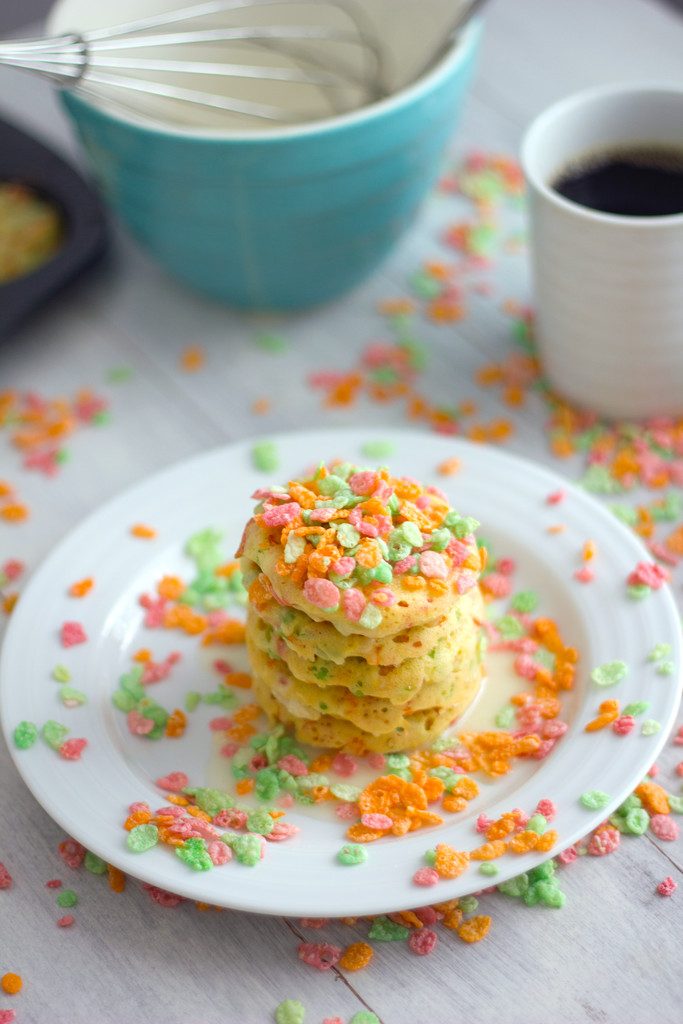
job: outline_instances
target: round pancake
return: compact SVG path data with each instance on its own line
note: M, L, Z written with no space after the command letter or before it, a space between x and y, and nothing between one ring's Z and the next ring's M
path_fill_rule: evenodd
M298 742L314 746L342 750L359 755L370 752L389 753L423 748L434 742L455 719L456 715L452 708L436 708L419 711L404 720L403 724L396 729L383 735L371 735L351 723L326 714L317 720L307 720L295 716L276 700L264 682L254 678L254 696L273 722L277 721L292 728Z
M428 653L407 659L394 666L371 665L361 658L347 658L341 665L318 657L311 662L298 655L274 629L250 607L246 627L248 642L270 657L281 659L286 665L285 671L295 679L318 689L317 700L331 688L344 687L358 697L367 696L380 697L396 706L404 705L427 688L438 689L443 679L470 663L480 652L482 634L479 625L472 619L455 632L442 634ZM442 702L435 699L421 706L431 706Z
M452 635L466 627L473 619L484 621L483 603L479 589L476 587L455 601L449 611L430 622L401 631L389 637L373 638L359 634L346 636L338 631L331 623L314 621L300 610L282 606L274 600L267 601L258 607L258 615L273 628L297 656L309 662L319 658L341 665L349 658L361 658L371 665L394 666L409 658L427 655L444 635Z
M385 637L410 628L427 623L448 612L463 594L475 585L482 566L482 555L473 539L468 546L468 555L464 565L453 567L448 557L448 577L438 581L438 588L433 587L430 580L415 576L397 575L380 589L392 594L395 602L389 606L381 605L381 622L371 627L349 619L341 604L336 610L322 609L306 599L300 582L293 580L291 575L281 575L276 568L282 563L283 549L272 532L252 519L246 528L243 546L243 570L247 578L253 575L253 568L248 562L255 564L267 579L276 598L284 604L302 611L314 621L331 623L343 635L359 634L371 637ZM417 589L412 586L419 581L423 584Z
M357 696L342 686L331 686L324 689L295 679L287 670L285 663L279 659L273 659L252 644L248 635L247 644L252 667L261 684L265 684L274 698L295 718L313 721L329 716L349 722L374 736L380 736L404 726L415 712L435 708L452 708L454 718L462 713L475 696L481 677L481 662L478 656L471 657L466 664L448 669L440 677L419 689L409 703L396 706L386 699L369 696Z

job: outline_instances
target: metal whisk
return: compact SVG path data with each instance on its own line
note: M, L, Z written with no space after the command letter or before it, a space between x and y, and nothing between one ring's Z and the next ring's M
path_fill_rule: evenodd
M373 102L386 93L382 75L382 52L373 28L357 0L211 0L109 27L45 38L0 42L0 63L37 73L62 87L115 104L149 118L150 97L155 120L193 123L187 106L276 122L295 122L327 116ZM220 17L235 12L279 7L290 9L284 24L225 25ZM263 102L256 98L263 83L276 83L274 96L283 102ZM173 58L173 47L184 47L189 57ZM309 16L291 21L292 11L298 9ZM229 81L233 96L220 93ZM284 87L295 90L287 100ZM238 57L247 55L251 62L242 62Z

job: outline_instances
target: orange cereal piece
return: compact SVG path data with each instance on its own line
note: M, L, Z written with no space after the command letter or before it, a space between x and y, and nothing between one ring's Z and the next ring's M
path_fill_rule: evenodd
M187 726L187 718L185 712L181 709L175 708L168 717L165 728L165 735L170 738L180 738L184 733Z
M130 831L137 826L141 824L148 824L152 819L152 814L148 811L139 810L128 816L123 826L125 830Z
M199 818L207 822L211 822L211 816L196 805L188 805L187 809L187 813L192 817Z
M347 829L347 837L354 842L361 843L371 842L385 835L383 831L372 829L358 823L351 826Z
M436 847L436 852L434 866L440 877L450 879L454 879L460 876L467 868L469 864L469 854L464 851L458 851L447 844L439 843Z
M674 554L683 556L683 523L670 533L664 542L667 548Z
M451 813L456 813L466 809L468 803L465 799L449 794L445 794L441 805L444 810Z
M451 930L457 931L461 925L463 918L463 914L457 905L445 911L442 923L445 927Z
M2 610L6 615L10 615L14 609L19 598L19 594L15 592L16 593L7 594L2 601Z
M223 679L224 685L244 689L250 689L252 685L252 678L248 673L238 672L230 672L225 675Z
M316 773L323 773L329 770L333 760L333 756L329 754L321 754L309 763L309 771Z
M238 795L245 795L253 791L255 783L252 778L245 778L237 781L235 788Z
M463 922L457 930L458 936L464 941L468 943L474 943L482 940L489 932L491 924L491 917L487 915L478 915Z
M437 467L437 471L440 475L449 476L453 475L458 472L461 466L460 460L456 457L451 457L441 462Z
M509 851L518 854L522 854L528 852L537 848L541 837L535 832L531 830L524 830L511 838L508 842L507 847Z
M426 584L425 578L419 575L412 576L407 574L400 577L403 588L407 590L412 590L423 589Z
M109 885L112 890L117 893L121 893L125 890L126 884L126 877L124 873L112 865L108 864L107 867L107 872Z
M8 497L12 492L12 486L5 481L0 480L0 497Z
M344 951L339 961L339 966L343 969L349 971L356 971L367 967L374 957L374 950L368 943L362 942L356 942L348 946Z
M81 598L87 595L94 585L94 578L85 578L71 584L68 590L69 596L77 598Z
M429 776L422 785L423 790L429 803L436 801L444 792L445 786L442 780L436 777Z
M502 816L491 824L486 831L486 836L487 840L496 840L501 839L509 835L515 830L516 822L514 815L510 812Z
M244 705L236 711L233 717L234 721L240 724L250 722L258 718L261 713L260 706L253 704Z
M234 725L226 731L226 736L229 738L241 743L247 740L257 732L254 727L248 724Z
M567 528L565 524L554 524L546 527L546 532L553 535L557 535L561 534L565 532Z
M271 405L270 399L265 397L254 400L251 406L251 412L256 415L263 415L270 411Z
M9 522L21 522L26 520L29 515L28 507L18 502L12 502L0 508L0 517Z
M134 524L130 529L131 535L139 539L153 539L157 536L157 532L154 528L144 524Z
M540 836L536 845L535 849L540 852L549 852L555 845L558 839L558 833L554 830L548 830Z
M380 777L374 780L363 790L358 798L358 805L361 813L383 813L393 817L407 808L423 810L427 810L427 799L425 793L420 787L397 776L390 775Z
M477 861L486 861L495 859L505 853L507 846L505 839L497 839L486 843L470 852L470 859Z
M462 777L452 786L450 791L452 795L457 796L469 801L478 796L480 791L476 782L468 777Z
M645 781L636 788L635 793L640 799L645 809L650 815L670 813L670 808L668 796L664 788L652 781Z
M0 977L0 986L5 993L9 995L14 995L19 993L23 986L23 981L20 975L9 972Z
M188 806L189 802L188 798L181 794L167 793L165 797L166 802L178 806Z
M219 644L230 645L243 643L245 638L245 627L244 623L236 619L228 619L217 628L208 630L202 640L202 645L207 646L213 644Z
M178 600L185 589L185 583L180 577L165 575L157 584L157 591L160 596L172 601Z
M185 348L181 354L180 361L180 366L183 371L189 373L196 372L202 368L205 362L205 352L199 345L192 345Z
M616 720L619 716L620 706L619 701L611 699L602 702L599 706L599 714L584 727L584 731L589 732L598 731L606 727Z
M589 540L584 543L582 550L581 557L584 562L592 561L595 557L597 552L597 547L594 541Z

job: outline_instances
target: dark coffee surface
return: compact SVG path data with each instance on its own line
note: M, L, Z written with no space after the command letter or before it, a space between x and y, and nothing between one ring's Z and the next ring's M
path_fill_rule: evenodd
M554 189L567 199L585 207L611 214L639 217L650 217L683 213L683 148L650 146L617 149L593 154L580 161L576 161L562 172L553 183Z

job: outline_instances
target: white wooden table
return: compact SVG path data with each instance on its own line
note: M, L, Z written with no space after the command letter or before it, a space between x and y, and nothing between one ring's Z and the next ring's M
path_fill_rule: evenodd
M345 1021L364 1006L373 1009L384 1024L601 1023L672 1024L681 1020L680 948L683 888L671 900L658 897L654 886L669 873L682 882L683 842L660 845L650 838L627 841L614 857L585 859L562 876L568 902L563 912L526 908L501 896L484 897L495 922L487 941L473 947L445 938L431 957L413 958L402 944L381 944L370 970L353 975L315 972L295 958L301 930L297 922L231 913L199 913L189 904L172 911L155 906L133 881L124 895L114 895L99 878L84 873L69 879L80 895L76 926L67 932L55 928L54 894L44 888L47 878L69 875L55 854L61 832L30 796L3 749L0 753L0 856L16 878L12 891L0 893L0 974L13 969L25 976L25 992L0 1004L14 1007L23 1024L78 1024L147 1021L157 1024L260 1024L271 1020L275 1005L287 996L302 999L310 1024L338 1015ZM34 512L23 526L0 525L0 559L19 556L33 568L74 522L109 496L171 462L234 438L321 422L402 423L399 406L362 405L353 411L321 412L320 397L306 386L306 373L315 368L349 369L367 342L383 330L374 306L378 298L406 294L406 279L424 259L440 254L435 231L444 221L444 198L432 199L414 229L375 277L354 294L326 309L275 321L244 318L226 311L170 282L127 237L117 235L109 264L40 314L0 351L0 387L31 388L51 396L89 385L111 398L112 425L80 432L68 445L73 457L56 480L20 470L18 453L1 439L0 478L12 479ZM654 79L680 83L683 19L650 0L492 0L478 76L454 148L458 153L475 147L513 154L529 117L565 93L600 82ZM451 403L476 395L471 376L479 365L508 353L510 326L497 301L482 298L462 324L446 328L424 323L418 332L431 351L431 366L422 383L435 400ZM39 84L6 71L0 75L0 108L73 156L77 151L51 93ZM545 408L536 398L515 416L516 431L509 448L550 463L543 435ZM528 298L524 260L503 260L497 272L496 297ZM253 336L265 323L290 339L286 355L269 355L253 345ZM179 353L191 342L200 342L207 354L207 370L190 376L178 370ZM491 391L477 396L484 417L510 414ZM682 751L669 744L659 761L667 785ZM123 364L134 369L126 384L107 384L106 371ZM354 939L350 928L333 924L323 935L342 945ZM263 395L273 400L270 413L256 418L249 407ZM579 460L563 465L570 475L579 474Z

